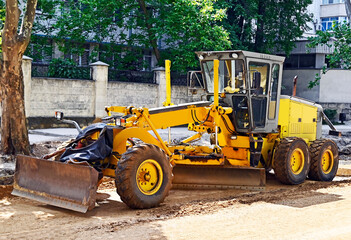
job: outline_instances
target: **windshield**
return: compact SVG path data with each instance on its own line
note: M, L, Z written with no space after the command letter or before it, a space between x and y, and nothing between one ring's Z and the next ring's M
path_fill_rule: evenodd
M238 92L244 92L245 90L244 62L243 60L219 60L219 92L231 92L229 93ZM208 61L203 63L204 74L206 82L207 90L210 93L214 93L214 85L213 81L214 77L213 65L213 61Z

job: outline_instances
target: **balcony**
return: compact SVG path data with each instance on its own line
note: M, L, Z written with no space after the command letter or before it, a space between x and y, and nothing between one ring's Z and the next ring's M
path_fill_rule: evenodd
M320 8L320 16L321 18L339 16L347 16L346 10L345 3L338 3L334 4L329 4L321 5Z

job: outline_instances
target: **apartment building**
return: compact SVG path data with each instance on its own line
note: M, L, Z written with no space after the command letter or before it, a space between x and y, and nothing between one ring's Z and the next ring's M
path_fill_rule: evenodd
M331 53L333 49L323 46L312 49L305 47L308 43L308 37L315 36L317 30L326 31L330 30L335 23L350 22L350 0L314 0L312 4L308 7L308 11L312 14L312 21L308 23L309 30L306 31L301 39L296 42L296 48L292 52L290 56L286 60L285 65L285 69L305 69L322 68L325 64L329 64L326 61L325 56Z
M326 74L321 74L321 70L325 65L328 66L327 55L332 53L333 49L326 46L318 46L315 48L308 48L307 45L309 42L308 37L314 37L317 30L324 31L330 30L335 23L350 23L351 11L351 5L350 0L314 0L312 4L308 7L308 11L313 14L312 21L308 23L309 30L304 33L303 37L296 42L296 46L289 57L287 57L284 65L283 84L282 93L291 95L293 86L293 77L298 75L297 96L305 98L320 103L326 108L335 110L339 113L343 112L347 114L349 119L351 119L351 97L349 93L351 90L351 70L336 69L328 71ZM320 84L312 89L308 89L308 83L315 79L316 74L321 75Z

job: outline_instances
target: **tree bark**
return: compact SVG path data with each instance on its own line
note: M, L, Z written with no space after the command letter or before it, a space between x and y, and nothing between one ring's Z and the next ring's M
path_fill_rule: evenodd
M1 150L7 154L30 154L28 134L25 111L24 98L24 88L22 66L22 57L28 45L34 20L37 0L28 0L26 6L26 11L23 16L22 24L19 33L18 30L20 12L17 0L6 0L6 18L2 34L2 55L0 72L1 102L2 106L1 129Z

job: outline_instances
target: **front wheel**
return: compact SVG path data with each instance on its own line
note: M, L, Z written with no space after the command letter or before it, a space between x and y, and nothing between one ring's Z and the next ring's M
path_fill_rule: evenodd
M310 159L308 147L305 141L302 138L290 137L282 139L275 150L273 166L276 178L281 182L285 184L292 184L290 185L300 184L304 182L307 176L309 169L310 163Z
M324 139L320 139L312 142L310 146L311 160L311 165L310 170L308 175L310 179L318 181L332 181L336 174L338 169L338 165L339 161L338 156L338 149L336 144L332 140Z
M129 148L122 156L116 169L116 177L115 181L117 189L117 192L120 196L122 201L131 208L142 209L155 207L162 203L170 190L172 181L172 168L167 155L157 146L150 144L141 144Z

